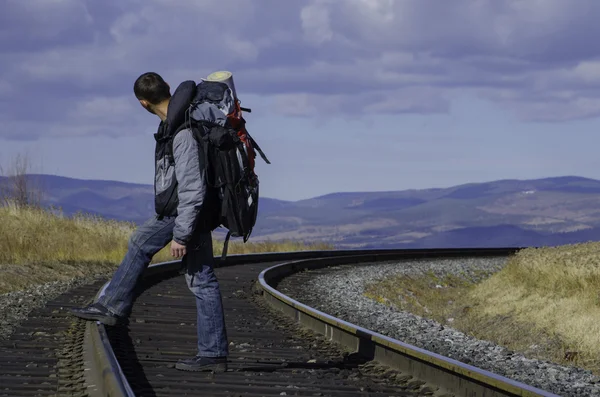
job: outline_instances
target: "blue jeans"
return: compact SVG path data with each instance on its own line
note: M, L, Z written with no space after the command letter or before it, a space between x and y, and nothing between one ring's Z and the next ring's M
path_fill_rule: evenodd
M219 284L213 269L213 250L211 233L204 233L196 236L186 249L186 255L181 259L186 268L185 278L188 287L195 297L197 312L198 355L208 357L228 356L228 346L221 295ZM153 217L135 230L129 240L128 251L104 292L97 301L116 315L127 316L131 309L135 297L135 293L144 271L151 261L154 255L172 241L175 217L165 217L161 220Z

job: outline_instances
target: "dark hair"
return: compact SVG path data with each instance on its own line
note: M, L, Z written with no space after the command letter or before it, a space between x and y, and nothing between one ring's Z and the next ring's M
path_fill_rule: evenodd
M138 77L134 84L134 93L138 100L145 100L149 102L153 105L156 105L170 98L171 96L169 87L162 77L156 73L152 72L147 72Z

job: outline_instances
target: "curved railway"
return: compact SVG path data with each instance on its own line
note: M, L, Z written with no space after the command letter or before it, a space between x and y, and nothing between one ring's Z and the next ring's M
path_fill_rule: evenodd
M72 290L30 315L9 340L0 343L0 357L3 367L0 376L0 396L58 395L89 396L278 396L282 395L325 396L540 396L549 397L555 395L395 340L328 315L296 301L277 290L277 284L283 279L299 271L338 265L406 259L462 257L509 256L519 248L491 249L376 250L327 251L234 255L216 269L222 290L230 348L229 371L221 374L184 372L173 368L176 361L194 354L196 341L195 304L182 276L179 260L150 266L145 274L143 290L135 303L128 326L109 327L69 317L67 307L78 305L100 293L105 284L99 283Z

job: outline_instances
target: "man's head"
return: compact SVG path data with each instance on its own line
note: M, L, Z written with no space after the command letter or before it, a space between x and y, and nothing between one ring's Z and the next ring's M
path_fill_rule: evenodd
M157 115L163 120L166 116L166 110L171 97L169 85L163 80L161 76L153 72L147 72L138 77L134 84L134 94L144 108L151 113Z

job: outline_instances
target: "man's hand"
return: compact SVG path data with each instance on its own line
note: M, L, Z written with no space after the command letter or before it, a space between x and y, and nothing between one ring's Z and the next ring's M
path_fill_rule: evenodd
M180 244L175 241L172 241L170 251L171 249L171 255L176 258L180 258L184 256L186 253L186 248L185 246Z

